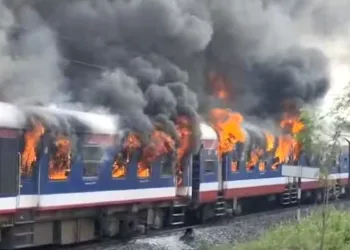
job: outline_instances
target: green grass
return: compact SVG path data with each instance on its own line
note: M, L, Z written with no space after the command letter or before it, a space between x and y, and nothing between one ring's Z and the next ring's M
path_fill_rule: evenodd
M210 249L221 250L282 250L319 250L320 246L322 231L322 214L319 212L313 214L309 217L304 219L299 223L293 223L277 226L273 229L265 233L258 239L247 243L243 243L235 246L219 246ZM338 211L332 208L326 210L329 215L326 220L326 230L323 250L350 250L350 212L346 211Z

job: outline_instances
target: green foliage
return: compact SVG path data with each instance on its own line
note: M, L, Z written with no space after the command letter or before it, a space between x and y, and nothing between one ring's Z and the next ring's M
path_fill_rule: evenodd
M287 250L319 250L322 233L322 214L318 212L305 219L298 224L293 223L284 225L279 225L274 229L262 235L260 239L247 243L238 245L234 247L232 246L220 246L211 249L218 250ZM345 211L338 211L334 209L328 210L329 214L326 223L327 230L324 241L324 250L350 250L350 213Z
M316 133L320 130L320 126L317 123L316 115L315 114L311 112L306 110L302 110L301 113L300 117L302 122L303 122L304 126L303 130L299 133L296 136L297 141L302 145L302 150L306 152L312 151L311 150L316 142L315 140L317 137Z

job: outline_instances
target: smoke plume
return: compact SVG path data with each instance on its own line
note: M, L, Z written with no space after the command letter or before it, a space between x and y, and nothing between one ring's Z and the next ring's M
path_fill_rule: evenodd
M230 94L226 106L248 115L260 117L274 117L283 111L283 102L287 99L295 99L302 103L312 103L323 97L329 88L328 59L321 50L304 46L301 42L302 35L339 34L343 29L335 26L349 24L347 15L341 15L342 19L331 19L339 14L338 10L345 10L334 5L345 1L330 1L326 4L316 1L296 1L292 5L289 1L203 0L81 0L67 1L48 0L44 1L8 1L7 5L0 5L0 91L5 101L25 101L82 103L89 108L101 106L124 117L127 125L139 132L152 130L154 120L163 120L170 131L174 131L174 124L169 124L174 116L185 114L198 121L198 114L205 114L213 103L213 84L208 79L211 71L225 77L225 88ZM326 17L330 21L327 26L320 25L319 20Z

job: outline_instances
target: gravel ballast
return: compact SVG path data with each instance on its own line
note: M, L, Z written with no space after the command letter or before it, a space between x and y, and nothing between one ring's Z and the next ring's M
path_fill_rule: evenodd
M80 249L89 250L132 250L136 249L143 250L189 250L198 249L200 246L205 245L209 247L215 245L241 242L256 238L271 227L289 221L295 220L296 216L296 208L293 209L266 213L253 214L248 216L240 217L233 219L228 219L226 223L216 226L204 228L198 228L194 230L195 236L194 240L187 243L184 242L179 239L183 234L181 231L167 235L159 236L148 238L137 239L126 244L114 243L103 244L103 245L86 246ZM302 216L305 216L318 207L314 206L304 207L302 209ZM350 201L341 201L335 205L348 209L350 206ZM79 247L73 250L80 250Z

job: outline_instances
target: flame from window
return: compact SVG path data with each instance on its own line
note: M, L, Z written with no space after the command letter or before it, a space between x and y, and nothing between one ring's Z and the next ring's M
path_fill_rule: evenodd
M32 120L32 129L25 132L24 137L25 142L24 149L21 155L21 175L28 176L32 174L34 166L37 160L37 147L42 135L45 133L45 128L40 122Z
M299 159L301 151L301 147L300 143L296 140L296 136L301 132L302 132L305 127L299 116L295 114L291 115L287 113L285 113L280 123L280 127L284 130L285 134L280 135L278 139L278 144L277 148L275 152L275 157L276 159L274 165L273 163L273 168L277 168L277 165L280 164L289 162L291 159L294 161Z
M192 130L192 126L190 121L188 117L184 116L178 116L175 122L177 133L180 139L180 143L177 149L177 161L175 173L176 175L176 184L177 186L181 186L183 182L184 162L186 155L189 151L191 146Z
M55 141L55 144L54 155L52 155L49 164L49 179L54 180L63 180L67 179L68 172L69 174L71 170L71 148L72 146L70 141L68 137L62 136L58 136Z
M258 148L254 149L250 152L250 158L248 162L247 160L246 167L247 171L252 171L253 168L257 165L260 158L263 155L264 151L262 149Z
M115 160L113 164L112 173L112 177L117 178L122 178L126 176L127 172L127 165L130 161L131 156L135 151L141 147L141 141L138 135L137 134L129 133L124 142L122 146L122 152L118 153Z
M232 161L231 164L231 171L233 172L237 172L238 170L238 162L236 161Z
M259 170L260 172L264 172L266 169L266 162L262 161L260 161L259 164Z
M295 111L295 106L293 102L285 102L285 108L290 111L285 113L280 123L280 127L288 132L276 137L272 133L265 131L266 146L265 148L255 149L250 152L250 160L246 163L248 169L256 165L264 154L264 150L269 153L274 153L275 161L272 168L277 168L278 164L288 162L291 156L293 160L297 160L300 156L301 150L301 145L296 141L295 136L299 134L304 129L304 125L299 117L299 113ZM215 108L210 111L210 120L213 127L217 132L219 139L218 151L220 158L224 154L234 150L237 142L245 142L245 135L241 125L244 119L240 113L231 111L227 109ZM221 75L211 72L209 76L213 91L213 95L226 103L230 97L228 90L229 82ZM275 141L277 141L277 147L275 150Z
M270 133L266 131L264 133L266 140L266 150L267 152L271 152L274 149L275 139L274 135L273 135Z
M175 143L173 139L168 135L164 132L160 130L154 130L151 136L149 143L143 148L142 153L141 159L138 164L137 174L139 178L148 178L151 174L151 164L155 161L161 156L175 151Z
M127 164L130 162L131 156L137 149L142 149L140 159L137 166L137 176L140 178L146 178L150 177L151 173L151 167L152 163L156 161L160 157L164 155L175 151L175 142L169 135L164 132L160 130L155 129L152 133L148 142L146 145L142 145L141 140L139 135L135 133L130 133L124 142L122 152L118 153L115 160L113 165L112 176L115 178L121 178L126 176L127 172Z
M210 117L211 123L213 127L217 133L219 138L218 151L219 156L222 157L223 154L230 152L235 149L236 142L245 142L246 136L243 129L241 125L243 121L243 117L240 113L234 112L229 111L231 110L225 109L216 108L211 110Z

